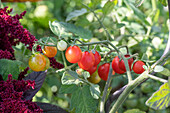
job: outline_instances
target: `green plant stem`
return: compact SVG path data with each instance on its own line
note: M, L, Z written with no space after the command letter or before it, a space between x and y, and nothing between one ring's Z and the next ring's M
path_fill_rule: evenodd
M89 7L85 4L82 4L91 11L94 15L100 24L104 29L105 33L106 31L107 36L107 40L109 40L109 38L112 39L111 35L110 34L102 22L98 17L96 13Z
M66 59L65 59L63 51L61 52L62 54L62 58L64 62L64 67L67 68L67 66Z
M150 2L152 3L152 7L153 11L156 10L157 6L156 7L156 2L157 1L153 0Z
M148 74L148 77L154 80L156 80L164 83L169 82L167 80L160 78L150 74Z
M69 66L66 67L68 68L64 68L57 70L56 69L56 73L63 71L68 70L76 66L78 64L74 63L76 64L73 64Z
M118 110L120 106L125 100L133 89L136 87L142 82L148 78L147 74L148 76L148 72L146 71L143 73L134 80L130 82L126 88L123 92L119 97L118 99L109 112L110 113L114 113Z
M104 88L102 97L100 103L100 113L104 113L105 111L104 112L104 107L105 103L108 90L109 87L112 79L111 80L112 76L112 67L110 62L110 66L108 78L106 82L106 84Z

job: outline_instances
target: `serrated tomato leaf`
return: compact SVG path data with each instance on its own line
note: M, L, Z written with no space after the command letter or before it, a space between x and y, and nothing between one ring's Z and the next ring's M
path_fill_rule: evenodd
M84 8L80 9L82 10L74 10L73 12L69 13L66 19L66 22L71 20L72 18L80 16L86 13L88 11Z
M166 76L170 76L170 70L166 68L164 68L164 70L160 72L159 73Z
M36 103L42 110L43 108L43 113L68 113L68 112L61 108L61 107L47 103L37 102Z
M66 85L75 84L83 83L84 82L80 79L82 78L79 78L77 73L73 71L67 71L63 73L63 75L61 79L62 84Z
M165 83L161 86L160 86L159 90L152 94L152 96L146 101L146 105L156 110L159 110L167 108L169 105L170 107L170 87L169 83Z
M95 112L97 108L97 100L95 99L91 96L89 86L85 85L86 86L78 87L76 91L72 93L71 100L71 104L70 109L72 109L70 110L75 109L76 113L95 113Z
M90 92L93 97L93 98L98 99L99 99L100 95L101 91L100 93L99 85L95 84L93 86L93 83L90 87Z
M32 99L35 94L39 91L44 81L46 76L46 72L45 71L42 71L38 72L33 72L29 74L29 75L24 78L24 80L30 80L35 81L35 88L34 89L30 88L30 89L25 91L23 94L23 98L27 100L28 100Z
M0 60L0 74L2 75L3 79L3 80L7 80L8 76L8 74L12 74L13 78L13 79L17 79L20 72L19 71L19 63L21 63L15 60L1 59Z
M49 25L52 32L59 37L70 37L75 38L72 36L78 36L80 38L88 39L92 38L92 34L91 31L90 31L79 26L76 26L73 24L63 22L53 21L55 22L50 23L52 22L49 22Z
M106 15L110 13L111 13L111 12L114 8L116 4L117 6L118 0L108 0L105 4L102 10L103 10L103 14Z
M70 85L61 85L60 90L59 88L59 93L68 93L66 94L73 93L78 87L78 86L74 84Z

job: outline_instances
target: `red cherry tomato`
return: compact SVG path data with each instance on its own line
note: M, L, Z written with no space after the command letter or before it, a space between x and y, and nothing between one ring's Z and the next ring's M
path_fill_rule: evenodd
M39 54L36 54L32 55L29 59L29 67L34 71L38 72L39 71L43 71L44 67L45 69L46 64L46 60L44 56L44 55L37 53Z
M94 73L97 69L97 65L92 67L88 70L87 70L90 74L90 75Z
M66 59L71 63L76 63L80 61L82 56L82 52L80 48L77 46L71 46L69 47L68 47L65 53Z
M143 67L144 64L145 66L145 63L141 61L136 61L133 66L133 71L138 74L140 74L144 72L145 70Z
M119 68L124 71L126 71L126 69L123 59L121 59L121 61L119 63ZM128 62L130 70L131 72L131 69L132 71L131 66L134 60L132 59L134 58L130 58L129 60L128 58ZM129 55L123 55L127 58L131 56Z
M109 72L110 64L108 63L104 63L104 64L99 66L98 71L98 73L101 79L105 81L107 81L108 76Z
M112 68L116 73L121 74L125 73L125 71L121 70L119 67L119 57L117 55L112 61Z
M94 55L94 52L93 54L95 58L95 61L94 66L96 66L100 63L101 59L101 56L96 50Z
M94 66L95 60L94 55L90 52L86 51L82 53L82 57L80 61L78 63L79 67L85 70L88 70Z

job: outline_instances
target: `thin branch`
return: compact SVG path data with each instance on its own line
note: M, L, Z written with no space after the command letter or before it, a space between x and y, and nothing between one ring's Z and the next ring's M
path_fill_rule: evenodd
M148 77L154 80L156 80L164 83L169 82L167 80L160 78L150 74L148 74Z

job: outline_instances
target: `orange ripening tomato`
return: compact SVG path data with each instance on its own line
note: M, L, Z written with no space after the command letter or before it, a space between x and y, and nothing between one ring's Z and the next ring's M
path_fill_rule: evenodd
M45 56L46 56L50 58L55 57L55 56L57 53L57 48L52 46L45 46L43 50L42 50ZM48 43L48 45L55 45L52 43Z
M32 2L43 1L41 0L0 0L3 2L28 2L26 1Z
M45 56L39 53L32 55L29 59L29 67L34 71L38 72L39 71L43 71L46 65L46 61Z

